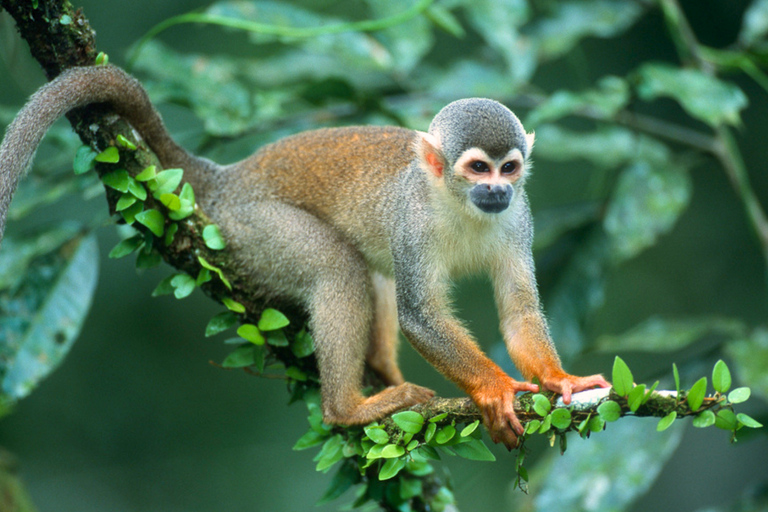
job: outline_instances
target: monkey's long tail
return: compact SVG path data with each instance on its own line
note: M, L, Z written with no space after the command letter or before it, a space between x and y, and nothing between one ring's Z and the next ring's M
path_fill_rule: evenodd
M32 96L8 128L0 148L0 244L3 237L9 205L21 178L29 166L43 137L53 123L60 117L73 109L95 103L108 103L139 132L144 140L157 155L164 167L199 168L201 163L205 162L204 167L209 163L190 154L173 141L167 131L159 114L152 105L145 90L137 80L117 67L111 66L70 68L41 88Z

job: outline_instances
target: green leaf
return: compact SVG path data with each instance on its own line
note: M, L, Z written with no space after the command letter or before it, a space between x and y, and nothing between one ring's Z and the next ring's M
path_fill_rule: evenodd
M359 471L354 464L343 464L335 474L328 488L316 505L320 506L330 502L336 499L342 495L350 488L354 485L360 482L361 478Z
M324 443L323 447L315 459L318 463L316 467L316 471L324 472L326 471L337 462L343 458L343 452L342 450L344 442L341 435L337 434Z
M716 413L715 424L716 427L721 429L730 431L735 430L738 424L736 413L735 415L733 411L726 409L722 409Z
M437 427L436 423L431 422L427 424L427 428L425 432L425 442L428 443L433 439L436 432Z
M147 182L156 178L157 173L156 170L156 166L150 165L144 169L134 178L140 182Z
M634 386L634 381L632 373L624 361L618 356L616 356L614 362L612 376L613 390L620 396L627 396Z
M41 380L59 366L77 338L90 307L98 275L98 248L94 235L83 237L74 237L66 244L66 250L53 248L49 254L31 261L25 272L25 279L18 283L13 295L0 302L0 340L0 380L2 384L2 393L11 400L17 400L29 394ZM8 251L10 245L7 238L3 251ZM20 311L26 312L22 318L17 315Z
M237 349L228 355L222 363L222 367L227 368L241 368L250 366L255 363L254 352L254 346L244 346Z
M160 198L163 194L172 193L178 188L183 177L183 169L168 169L156 174L155 179L155 187L153 190L153 196L156 198Z
M739 87L693 68L680 68L662 63L646 63L637 71L638 83L637 89L639 96L647 101L660 97L670 97L677 101L691 116L715 128L723 124L740 125L740 111L748 105L747 97Z
M528 434L533 434L537 432L540 428L542 423L541 420L535 419L534 419L530 421L525 425L525 433Z
M456 38L463 38L466 34L465 30L458 19L448 10L439 4L433 3L425 12L426 17L433 23L440 28L451 35Z
M287 337L283 331L269 331L267 333L266 340L269 345L281 347L286 347L290 345L289 341Z
M628 129L614 126L600 126L596 131L575 131L551 124L545 124L536 129L536 154L554 161L569 162L576 160L583 160L601 169L614 169L621 166L626 166L638 160L660 163L666 166L671 159L672 154L669 148L655 139L635 133Z
M300 382L306 382L308 378L307 374L296 366L291 366L285 369L285 376L289 379Z
M327 434L318 433L314 430L310 429L301 437L297 441L292 448L294 451L299 451L315 446L324 442L327 437Z
M207 247L214 250L219 250L224 249L226 245L220 230L218 226L213 224L205 227L202 234L204 240Z
M437 432L434 438L436 442L441 445L445 444L452 440L456 432L455 427L451 425L446 425L441 429Z
M709 410L705 410L700 413L694 418L692 423L694 427L701 428L705 428L714 425L716 421L716 417L714 413Z
M564 408L558 408L551 412L551 421L553 426L558 429L564 430L568 428L571 424L572 420L571 414L569 410Z
M303 328L294 338L293 342L291 345L291 349L294 355L299 358L303 358L312 354L315 350L312 335Z
M483 461L496 461L495 457L485 444L481 439L473 439L470 441L451 446L453 450L459 456L470 460Z
M606 422L610 422L617 421L621 416L621 408L617 402L611 401L607 401L599 404L597 411L600 417Z
M528 129L533 128L545 122L549 122L558 120L569 115L583 112L606 119L610 119L621 109L625 107L629 99L629 86L624 79L613 76L608 76L599 80L597 88L578 93L563 90L555 92L545 101L537 106L529 115L525 124Z
M126 170L118 170L106 174L102 176L102 182L107 186L124 193L128 193L131 180L131 178Z
M464 438L469 436L476 431L480 423L479 419L475 421L466 426L460 433L460 437Z
M706 392L707 384L707 377L702 377L693 385L688 393L687 398L688 403L692 411L697 411L701 406L703 402Z
M712 379L712 383L715 390L720 393L727 393L731 385L731 375L726 363L722 360L718 360L713 369Z
M119 163L119 153L117 148L112 145L94 157L95 161L103 163Z
M761 42L768 34L768 0L754 0L744 13L741 31L738 38L740 43L745 46L750 46Z
M163 235L165 228L165 218L162 213L154 209L149 209L137 214L135 218L141 224L148 228L155 236L159 237Z
M740 413L736 415L737 420L746 427L751 428L761 428L764 426L754 419L744 413Z
M118 212L122 211L128 208L137 202L137 198L132 194L128 193L129 194L123 194L116 204L115 209Z
M635 163L622 172L606 210L603 225L615 254L620 261L632 258L655 243L659 236L668 233L689 204L692 186L689 174L685 169L669 164L663 167L654 163L644 161Z
M676 390L676 395L679 400L681 390L680 385L680 381L679 372L677 367L675 363L672 364L673 370L673 376L675 384Z
M478 35L486 42L488 47L492 49L501 56L505 65L503 69L508 76L507 85L496 93L502 97L507 92L512 92L517 85L527 82L532 76L535 71L537 62L535 57L536 47L529 38L521 33L521 29L530 18L530 8L527 1L520 0L476 0L466 4L472 8L466 8L466 17Z
M434 416L429 419L428 421L432 423L436 423L441 421L446 418L447 418L448 414L449 413L445 412Z
M415 434L421 431L422 428L425 421L424 417L420 413L413 411L404 411L392 415L392 419L399 428L408 433Z
M536 413L543 417L549 413L551 409L551 403L547 397L539 393L533 395L532 399L533 401L533 408Z
M173 242L176 234L179 228L178 223L171 223L167 228L165 233L164 242L166 246L170 246Z
M159 201L164 205L171 211L178 211L181 207L181 202L178 196L172 193L163 194L159 197Z
M389 459L402 457L405 453L404 447L398 445L392 444L386 444L382 449L381 453L381 457Z
M170 282L174 289L174 296L178 299L183 299L190 295L196 289L196 283L194 278L186 274L177 274L171 278Z
M215 266L210 263L201 256L198 256L198 260L203 267L216 273L224 285L230 290L232 290L232 285L224 275L222 270ZM230 308L236 312L244 312L244 307L242 311L238 311L234 309ZM223 299L228 308L229 307L225 301L227 299Z
M162 263L162 258L159 252L152 247L151 245L145 244L138 254L135 263L137 269L146 269L156 267Z
M97 154L90 146L82 145L77 151L74 159L73 166L74 174L79 175L85 173L94 168L94 162Z
M226 311L217 314L210 320L205 329L205 336L208 337L218 334L231 328L238 322L239 316L230 311Z
M390 479L394 477L405 467L406 462L404 459L396 458L386 460L379 473L378 478L381 481Z
M237 334L241 337L250 342L256 345L262 345L265 343L265 339L256 325L250 324L242 324L237 330Z
M751 391L749 387L740 387L731 391L728 395L728 401L733 404L743 403L748 400L751 394Z
M422 16L417 16L404 22L377 32L377 38L388 51L390 60L388 64L398 73L406 75L412 72L434 44L434 39L429 20ZM413 5L412 0L390 0L383 2L376 0L367 0L366 3L376 19L396 15L405 11Z
M253 347L254 361L253 365L258 373L263 372L265 367L266 357L266 351L264 346L259 346L257 345Z
M136 251L144 242L144 237L139 234L131 237L120 242L113 248L109 254L109 257L114 259L121 258Z
M389 436L382 426L369 426L364 428L365 433L374 443L384 445L388 444L390 440Z
M170 294L174 292L174 288L171 283L176 274L173 274L163 279L157 286L151 294L152 297L156 297Z
M419 479L402 478L399 480L400 484L400 498L404 500L408 500L415 497L423 495L423 482Z
M287 326L290 322L287 317L277 310L270 308L268 308L263 311L258 323L258 326L261 331L273 331Z
M207 269L201 268L196 279L196 285L199 287L206 283L211 281L212 277L211 272ZM176 225L175 223L171 225ZM167 232L166 235L167 237Z
M676 411L673 411L667 415L658 422L657 427L657 432L661 432L669 428L674 422L677 417Z
M143 211L144 205L142 202L136 202L136 203L125 209L119 212L123 218L126 224L130 225L134 223L137 215Z
M136 150L137 148L133 143L121 134L117 134L116 140L117 144L129 150Z
M604 430L605 426L605 420L598 416L597 416L590 419L588 423L588 427L590 431L595 432L600 432Z
M230 298L226 297L222 299L222 303L231 311L238 313L245 313L245 306L234 300Z
M550 16L535 24L529 35L538 45L539 59L552 59L567 53L583 39L589 37L611 38L622 33L634 24L644 11L639 4L630 0L562 0L549 7Z
M646 394L646 388L644 384L641 384L636 386L631 390L627 396L627 402L631 412L636 412L639 407L645 402Z
M147 198L147 192L143 185L134 179L129 177L128 184L128 192L138 199L140 201L145 201Z

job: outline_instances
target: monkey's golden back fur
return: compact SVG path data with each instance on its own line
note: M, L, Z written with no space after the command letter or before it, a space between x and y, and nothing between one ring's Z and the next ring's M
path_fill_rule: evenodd
M393 182L393 176L406 170L415 157L413 147L416 135L414 131L396 127L358 127L320 129L291 136L263 148L251 157L235 165L230 183L239 189L236 193L249 195L253 201L275 198L309 212L341 231L366 257L371 265L385 270L392 265L388 247L393 208L390 202L396 200L394 188L385 184ZM374 155L383 155L380 160Z

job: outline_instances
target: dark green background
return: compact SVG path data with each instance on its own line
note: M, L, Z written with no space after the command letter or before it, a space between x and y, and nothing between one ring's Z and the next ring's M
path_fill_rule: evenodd
M294 453L290 446L307 430L303 405L288 406L284 383L217 368L208 361L221 361L227 352L220 340L203 337L206 320L222 309L198 293L180 303L170 298L151 299L149 294L168 269L145 272L137 277L131 260L107 260L106 254L119 238L109 226L98 233L103 255L101 276L91 315L65 364L0 423L0 444L19 457L22 477L40 511L231 511L308 510L322 494L330 477L314 472L314 450ZM618 333L652 315L716 314L741 317L751 324L764 323L768 315L765 268L741 207L725 177L714 163L695 168L693 202L673 231L656 246L621 267L609 281L606 305L597 318L597 332ZM694 511L706 506L727 503L743 489L768 473L768 440L730 446L726 433L712 429L695 430L689 424L682 444L649 493L633 509ZM648 16L620 40L584 42L576 59L555 61L539 71L536 81L544 86L568 81L587 84L609 72L624 73L649 55L675 55L664 35L659 13ZM87 1L80 2L97 33L98 47L120 65L128 45L162 19L206 5L205 1ZM496 447L497 463L448 460L460 507L466 511L505 510L524 496L510 490L514 460ZM44 79L5 14L1 15L0 36L5 61L0 61L0 105L19 105ZM538 161L528 190L534 211L561 201L587 181L589 169ZM693 24L705 44L728 43L738 29L745 2L702 1L686 3ZM484 346L496 356L504 351L490 348L498 339L493 301L483 280L463 283L457 293L459 309ZM749 129L738 133L749 168L765 169L765 133L768 104L752 82L739 81L752 100L742 117ZM212 52L252 52L239 36L225 35L220 29L187 26L167 32L161 39L177 49ZM450 396L459 392L406 347L402 363L407 378ZM668 367L672 359L628 354L626 358L641 381ZM200 121L179 106L162 109L174 134L192 134ZM578 372L610 372L611 355L597 355L569 369ZM96 199L86 204L72 202L71 209L82 218L104 214L104 200ZM768 172L752 173L753 186L768 205ZM754 398L745 412L765 412L765 404ZM656 437L654 426L638 420L634 426ZM335 510L344 499L322 509ZM591 64L586 71L579 64L580 59Z

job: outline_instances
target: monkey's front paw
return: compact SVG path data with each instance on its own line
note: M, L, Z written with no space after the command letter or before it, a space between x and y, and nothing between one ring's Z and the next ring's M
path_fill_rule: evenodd
M488 385L472 394L472 398L481 410L484 424L488 430L492 441L496 443L502 442L510 451L518 445L518 436L523 434L524 429L516 415L514 407L515 403L515 396L517 392L527 391L538 392L538 386L525 382L519 382L505 376L503 379Z
M554 378L546 379L542 379L542 385L544 388L561 394L564 404L570 404L572 392L573 393L597 387L606 388L611 386L600 373L592 376L582 377L567 374L563 374Z

